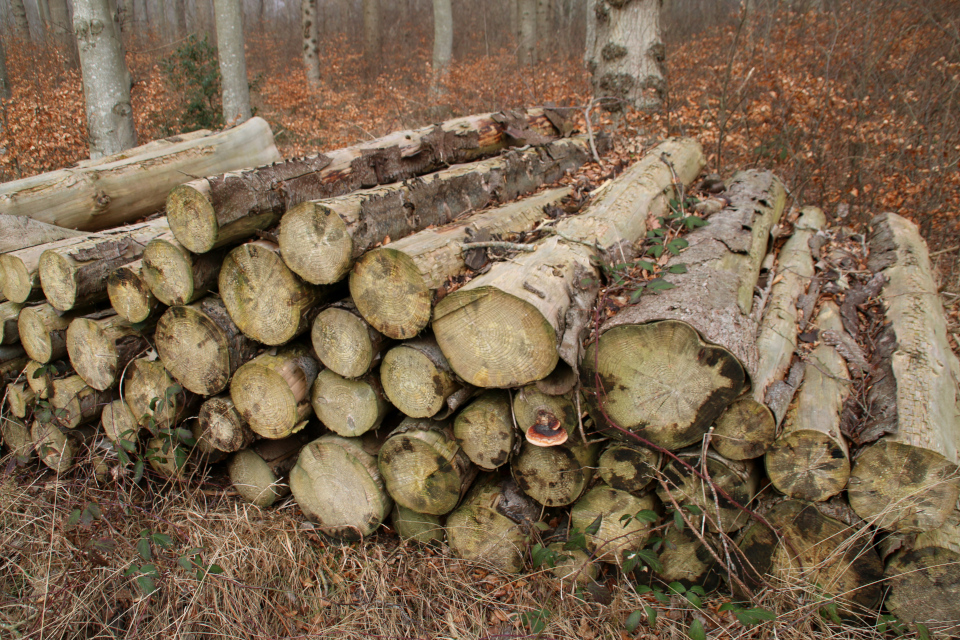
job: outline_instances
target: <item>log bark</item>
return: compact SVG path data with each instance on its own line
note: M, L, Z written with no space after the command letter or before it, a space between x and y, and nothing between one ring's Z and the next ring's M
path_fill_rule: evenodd
M716 420L711 435L711 444L718 453L731 460L746 460L756 458L768 453L773 446L777 435L777 426L774 414L767 406L757 401L749 395L745 394L736 399L726 407Z
M215 134L203 131L172 137L94 161L84 161L77 166L6 183L0 186L0 213L26 217L61 227L91 231L106 229L138 220L163 208L167 195L188 176L207 176L275 162L280 159L268 124L262 118L254 118L240 126Z
M599 444L585 444L577 431L573 431L565 443L550 447L537 446L525 441L511 463L511 472L519 487L528 495L539 503L547 507L564 506L574 503L583 493L592 480L599 452Z
M23 304L7 301L5 302L0 302L0 345L9 345L21 342L18 326L20 313L24 306Z
M481 470L492 471L507 463L514 451L517 442L511 407L511 398L505 390L489 390L467 404L455 417L453 427L454 437L470 460Z
M289 267L310 283L324 284L338 281L347 275L355 260L378 244L403 238L431 226L443 226L472 211L511 200L535 190L543 184L557 181L568 171L576 169L589 159L589 145L585 138L571 138L524 150L509 150L500 156L475 163L459 165L418 179L374 188L335 198L306 202L290 209L281 219L279 238L282 254Z
M30 431L34 449L42 463L59 474L70 470L92 441L94 436L94 430L88 426L71 429L62 428L54 423L35 420L32 425Z
M402 239L397 239L379 248L372 249L358 259L350 273L350 291L360 313L378 330L395 339L408 339L420 333L429 323L436 293L449 279L467 272L464 242L505 236L531 230L548 215L549 209L570 193L569 187L552 190L478 214L443 227L427 229Z
M114 400L117 396L116 390L99 391L91 387L77 375L53 381L53 394L49 401L54 410L53 421L62 428L73 429L82 424L95 421L100 417L103 407Z
M120 448L126 451L135 450L141 428L126 402L122 398L114 400L103 407L101 414L101 423L105 434L110 441Z
M234 454L229 461L228 468L231 483L244 500L262 508L268 508L290 493L290 488L286 481L308 439L304 434L295 434L280 440L263 440Z
M446 514L455 508L477 474L477 470L456 442L449 422L407 418L390 434L378 453L378 465L388 492L395 502L419 513L438 515Z
M6 388L6 400L11 413L16 417L22 420L26 418L28 412L32 410L36 397L34 391L24 383L9 383Z
M434 309L433 330L454 371L466 382L481 387L503 387L520 386L548 376L561 358L576 369L579 363L580 335L598 293L599 272L591 260L598 257L633 254L632 243L645 236L647 215L665 215L673 184L671 169L661 156L671 163L684 183L692 182L705 162L699 144L689 138L664 141L609 186L585 214L561 221L556 227L558 235L541 242L536 251L493 266L490 270L441 300ZM593 278L592 284L585 284L585 277Z
M391 341L369 324L358 312L352 301L344 300L328 307L319 313L312 323L311 336L313 347L323 365L335 373L346 378L356 378L364 375L380 362L383 354L391 345Z
M369 431L377 429L390 410L390 405L384 395L377 370L359 378L346 379L330 370L325 369L318 374L311 391L311 403L318 418L328 429L344 437L358 437Z
M87 306L107 299L107 278L113 270L140 258L146 244L169 229L165 218L158 219L85 236L78 242L69 245L53 247L43 251L39 259L38 272L44 295L52 306L61 311L68 311L77 307Z
M388 494L375 457L364 450L359 439L350 439L328 434L306 444L290 474L289 485L295 499L306 517L318 523L320 531L332 537L350 540L358 540L370 535L379 527L391 510L393 502Z
M191 305L170 307L158 320L154 340L155 347L166 368L183 387L195 393L206 396L215 395L226 389L231 378L238 368L256 355L260 345L242 333L230 317L223 302L213 295Z
M598 474L604 483L615 489L638 495L642 494L656 478L661 466L661 454L646 447L617 442L610 442L601 453L598 460Z
M869 269L883 274L887 281L881 292L888 324L875 351L877 367L867 399L881 429L889 434L864 449L854 461L848 491L851 506L862 518L884 528L906 533L937 529L953 509L959 494L957 436L960 431L960 363L947 342L946 322L925 244L914 224L893 213L880 215L871 222Z
M41 255L48 249L74 246L84 240L90 234L84 234L65 238L52 242L28 247L7 253L0 254L0 270L3 276L0 282L3 287L3 295L9 300L20 303L44 299L39 274L39 264Z
M595 561L607 562L621 566L626 554L642 549L651 532L652 523L641 518L633 518L641 511L656 510L658 506L658 499L652 494L640 497L613 488L601 483L590 490L572 506L570 517L571 527L583 532L600 517L602 517L597 533L586 533L586 544ZM624 516L631 516L628 521Z
M398 536L405 541L412 540L422 544L434 542L442 543L445 531L439 517L434 515L417 513L400 505L395 504L391 513L391 523Z
M83 232L57 226L38 221L22 215L10 215L5 213L0 215L0 253L6 253L84 235ZM11 183L7 183L0 186L0 192L7 187ZM2 203L2 196L0 196L0 203Z
M726 192L731 205L709 218L709 223L687 235L688 249L666 262L665 270L683 263L686 273L664 275L663 279L675 287L643 298L604 323L599 340L588 347L582 360L588 383L588 401L596 411L600 405L594 382L599 377L603 387L603 409L615 424L671 451L699 442L725 407L741 394L757 367L756 339L758 327L752 312L752 298L771 229L779 219L785 204L785 189L771 173L750 171L738 174ZM619 430L609 429L611 437L626 437ZM658 372L653 380L650 371Z
M383 390L388 400L406 415L415 418L425 418L436 417L442 419L450 415L464 399L463 386L456 378L432 335L427 334L393 347L384 356L379 372ZM466 395L472 391L466 388Z
M485 474L469 492L460 506L447 517L446 530L451 555L471 561L480 562L507 573L518 573L522 570L524 557L529 544L529 530L539 518L540 507L521 491L513 479L500 477L496 474Z
M149 242L143 251L142 264L143 277L153 295L164 304L170 306L188 304L197 300L216 288L222 262L225 256L225 252L212 252L201 255L193 254L175 240L172 233L167 233Z
M66 337L67 329L76 315L71 313L61 314L49 304L42 304L23 308L19 314L18 329L24 350L31 359L41 363L46 363L67 357Z
M11 454L15 456L20 464L24 464L32 460L36 452L30 428L19 418L7 416L1 416L0 421L0 439L7 447Z
M316 306L334 297L339 290L335 287L323 287L305 283L283 263L277 245L267 241L253 241L240 246L230 252L224 260L219 276L219 290L221 298L230 316L243 333L257 341L270 345L285 344L309 328L312 321L320 310Z
M434 171L447 165L473 161L496 153L507 146L540 142L557 136L558 132L542 109L518 113L508 112L470 116L415 130L397 132L375 140L329 153L277 162L244 172L225 173L208 179L194 180L170 191L166 207L172 229L178 240L192 252L201 253L248 238L256 232L274 226L286 210L303 202L342 195L358 189L405 180Z
M199 413L199 420L202 431L215 448L225 452L234 452L242 450L251 444L257 439L257 435L252 431L235 406L229 394L224 394L207 399L201 406Z
M0 345L0 384L8 382L18 378L23 371L25 367L30 361L23 351L18 345L6 346Z
M143 322L159 309L160 304L143 278L143 263L141 259L119 267L110 274L107 281L107 290L108 298L112 307L120 317L134 324Z
M834 347L822 342L809 354L802 383L796 400L787 413L780 436L765 458L766 469L772 483L779 491L792 498L813 502L826 500L844 489L850 476L849 449L841 431L841 416L846 399L850 394L850 378L845 361ZM817 325L821 333L829 331L844 332L840 311L836 304L829 302L824 304L817 318Z
M230 383L230 394L236 408L253 431L262 437L270 439L284 438L303 428L313 411L310 402L310 390L318 374L318 364L306 347L295 343L279 349L273 349L260 355L238 368Z
M148 357L134 359L127 368L122 387L123 399L127 404L138 424L145 427L166 428L175 424L198 404L199 397L194 394L184 391L178 386L159 360ZM169 445L164 445L164 449L169 449Z
M152 322L133 324L118 315L112 315L101 319L87 318L77 318L71 322L66 334L67 349L73 369L92 387L99 390L105 390L116 386L129 363L147 352L152 347L146 334L152 329Z

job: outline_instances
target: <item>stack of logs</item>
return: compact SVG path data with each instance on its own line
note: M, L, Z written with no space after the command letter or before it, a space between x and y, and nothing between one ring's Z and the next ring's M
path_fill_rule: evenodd
M574 136L559 112L533 110L466 117L317 156L279 161L271 138L248 138L218 175L171 186L171 175L215 173L170 160L189 146L232 132L167 142L24 184L0 187L0 211L55 223L4 216L0 263L0 368L8 384L2 439L24 461L35 455L58 473L70 469L82 448L107 438L121 461L145 460L158 473L180 478L197 464L225 461L238 494L264 508L290 493L319 532L350 540L371 535L388 518L403 538L446 540L453 554L519 572L535 537L561 553L557 574L590 579L600 563L622 564L659 532L659 580L716 587L722 578L744 596L774 577L811 586L852 614L878 606L885 579L888 610L907 621L944 622L960 620L960 514L957 510L960 366L950 347L927 251L914 225L892 213L875 218L867 235L826 229L825 215L813 206L785 216L786 191L769 172L749 171L703 185L717 195L690 212L684 194L706 164L701 147L690 139L668 139L582 202L570 186L538 191L586 163L603 141ZM630 303L600 289L645 271L659 274L657 286ZM679 210L688 227L679 255L642 252L671 238L661 222ZM150 213L146 186L159 184L166 194L166 215L115 228ZM563 547L573 529L584 533L589 555Z

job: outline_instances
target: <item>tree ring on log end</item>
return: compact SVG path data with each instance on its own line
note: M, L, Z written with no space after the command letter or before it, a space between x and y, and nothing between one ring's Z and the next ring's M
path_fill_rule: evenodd
M278 240L283 261L296 273L306 281L315 284L329 284L337 282L346 276L352 263L353 241L347 226L338 213L328 207L309 202L292 207L281 219Z
M813 502L823 501L843 490L850 476L850 464L846 453L836 440L823 432L812 430L799 430L787 434L778 439L773 448L766 454L765 463L768 474L774 486L785 495L798 499Z
M456 386L449 372L443 370L429 357L418 349L399 344L386 353L380 366L380 375L384 393L393 405L412 418L428 418L438 414L445 405L445 400Z
M300 420L297 400L286 378L267 366L251 361L239 368L235 373L230 384L231 397L238 411L254 432L265 438L276 439L285 437L291 434Z
M55 251L45 251L40 258L38 270L44 294L47 300L52 306L61 311L67 311L73 308L77 301L76 269L66 258Z
M766 405L758 402L745 394L729 405L717 419L711 439L711 445L723 456L732 460L745 460L760 457L772 447L776 438L776 423L774 415Z
M159 356L170 373L183 387L195 393L206 396L216 394L226 388L231 377L230 346L222 330L205 314L189 306L179 306L168 309L158 321L155 336L155 343Z
M218 238L219 226L214 208L207 196L188 184L174 187L167 199L166 208L169 225L177 240L192 253L204 253L214 248Z
M402 252L385 247L368 252L357 261L350 275L350 293L360 313L377 330L391 338L398 339L409 339L420 333L429 323L432 305L432 293L413 260Z
M33 291L33 278L23 260L11 255L0 255L0 269L2 269L2 292L7 299L18 303L23 303L29 300Z
M22 347L30 358L41 363L47 363L54 359L62 358L66 353L66 340L65 335L72 316L66 317L59 317L57 313L47 305L39 305L32 307L25 307L20 312L18 320L18 331Z
M494 287L483 286L470 289L460 290L445 297L435 306L433 329L441 350L458 376L474 386L501 388L521 386L546 377L554 370L559 360L556 331L536 307L520 298L504 292Z
M603 481L612 487L629 493L638 494L645 490L656 477L661 465L661 455L652 449L639 445L626 444L614 441L609 444L599 457L598 466L598 474Z
M356 379L347 379L328 369L325 369L318 374L311 391L311 401L316 415L325 426L339 435L346 437L357 437L378 427L387 412L387 404L378 393L373 381L367 377Z
M195 287L194 275L190 258L185 256L182 250L167 240L156 238L146 245L142 258L142 276L157 299L168 306L183 305L193 300Z
M669 450L675 450L699 442L719 415L741 392L746 380L744 368L733 354L725 348L705 342L695 329L682 321L667 320L643 324L621 325L606 331L599 339L599 357L596 343L591 343L585 352L582 365L591 408L599 414L593 376L598 372L604 395L603 409L617 425ZM629 441L629 436L612 427L604 429L607 435Z
M933 546L896 553L888 563L885 572L891 590L884 603L888 610L900 620L907 622L935 624L939 621L960 621L960 554L954 549L938 546ZM960 628L955 623L948 631L956 634Z
M111 305L120 316L133 323L143 322L149 317L156 305L156 299L146 282L139 276L140 268L135 271L128 265L116 269L110 274L107 285L108 297Z
M67 331L67 347L71 362L77 374L81 376L86 383L97 390L106 390L113 386L118 375L117 366L119 356L115 343L105 335L97 321L86 318L76 318L70 325Z
M323 365L344 378L355 378L363 375L369 370L374 356L374 349L367 326L365 321L350 311L335 307L329 307L318 314L313 323L311 330L311 340L315 351Z

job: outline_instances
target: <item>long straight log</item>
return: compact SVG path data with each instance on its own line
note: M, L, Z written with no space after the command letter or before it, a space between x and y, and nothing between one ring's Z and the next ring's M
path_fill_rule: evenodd
M535 253L526 253L511 261L496 264L487 272L441 300L434 309L433 328L440 346L454 370L465 382L482 387L516 387L545 377L552 372L561 358L575 369L579 366L580 335L598 293L599 273L592 261L599 257L633 254L632 244L645 235L647 215L665 215L674 186L673 172L663 158L673 165L681 181L688 184L698 175L705 161L699 144L689 139L671 139L659 145L608 187L586 213L562 221L556 225L557 235L539 244Z
M862 518L881 527L905 533L937 529L953 509L960 494L957 442L960 423L960 363L947 342L946 320L934 278L926 245L914 224L893 213L879 215L871 223L869 268L887 279L881 293L888 323L875 350L876 366L867 398L881 430L887 434L860 452L853 465L848 491L851 506Z
M268 124L262 118L252 118L241 125L218 133L199 131L157 141L94 161L82 161L78 166L5 183L0 188L0 213L24 216L62 227L92 231L113 227L140 219L161 209L170 190L190 176L206 176L274 162L280 159Z
M62 314L49 304L43 303L38 305L25 307L20 312L18 323L18 329L21 336L21 342L27 355L32 359L41 363L47 363L53 360L61 359L67 356L66 333L71 322L77 315L72 313Z
M0 345L10 345L21 341L20 339L18 325L20 313L24 306L23 304L8 301L4 302L0 302Z
M688 249L666 262L665 270L683 264L687 272L662 276L673 288L640 298L639 304L627 307L603 324L598 341L588 346L583 361L588 401L595 412L602 401L604 411L617 425L667 449L674 450L699 442L725 407L740 395L756 370L758 357L755 343L758 327L752 312L752 297L771 229L778 221L785 205L785 191L778 179L768 172L749 171L738 174L726 192L731 205L710 217L708 223L687 235ZM601 397L595 391L597 375L602 382ZM619 430L609 429L611 437L625 438Z
M83 232L34 220L28 217L3 213L0 217L0 253L6 253L82 235ZM5 183L0 189L7 188L10 183ZM0 195L0 204L3 200L2 194Z
M119 316L132 323L143 322L159 309L160 304L150 289L143 277L143 263L141 259L115 269L109 276L107 282L107 288L108 298L112 307Z
M346 276L354 261L377 244L406 237L430 226L442 226L471 211L475 211L492 204L505 202L533 191L543 184L557 181L568 171L575 170L590 158L586 139L574 138L552 142L544 146L523 150L511 150L499 157L476 163L457 166L413 181L384 186L331 199L307 202L291 209L281 220L279 238L282 255L289 266L306 280L318 284L333 283Z
M168 227L165 217L150 221L131 225L89 235L70 245L49 248L41 254L38 265L38 271L44 295L52 306L61 311L68 311L76 307L86 306L107 299L107 280L111 272L118 267L140 258L146 245L156 237L168 231Z
M208 292L215 289L225 252L221 251L199 255L190 253L183 245L176 241L172 233L167 233L149 242L143 252L143 278L153 295L164 304L170 306L188 304L204 296Z
M571 191L568 187L552 190L472 216L441 228L426 229L400 240L392 236L393 241L379 248L372 249L358 259L350 273L350 291L360 313L378 330L395 339L408 339L420 333L429 323L435 294L449 278L463 273L467 270L463 244L473 239L491 239L530 230L548 215L548 207L554 206Z
M237 369L256 355L260 345L242 333L230 317L222 301L213 295L191 305L170 307L158 320L154 340L157 351L166 368L183 387L195 393L206 396L214 395L226 389L232 376Z
M385 351L391 345L391 341L369 324L359 313L353 303L348 299L331 305L319 313L314 320L311 330L311 338L314 349L323 365L335 373L346 378L355 378L364 375L379 363Z
M147 336L154 324L150 321L134 325L117 314L98 319L85 317L73 319L66 333L67 351L74 369L91 387L100 390L105 390L116 385L128 364L148 351L152 346Z
M318 364L305 346L292 344L279 349L273 349L260 355L238 368L230 383L230 394L236 408L253 431L262 437L272 439L281 439L301 429L313 412L310 400L310 390L318 374Z
M416 130L396 132L382 138L325 154L287 160L247 171L228 173L207 179L195 180L171 190L166 208L174 234L181 243L194 253L202 253L246 238L277 223L285 211L301 202L342 195L361 188L401 181L453 164L472 161L491 155L512 144L540 143L556 137L558 132L541 109L526 112L489 114L471 116Z

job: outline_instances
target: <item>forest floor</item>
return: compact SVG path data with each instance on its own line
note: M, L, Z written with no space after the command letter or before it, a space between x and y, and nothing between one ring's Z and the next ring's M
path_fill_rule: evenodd
M843 622L826 612L816 595L787 585L757 593L759 606L777 613L775 620L744 626L733 612L720 610L724 597L709 597L699 609L678 593L661 601L637 588L637 578L610 572L599 588L579 597L542 569L512 577L444 556L443 549L404 544L385 529L361 544L336 544L309 531L292 500L271 511L240 503L219 471L198 470L190 479L171 481L152 476L140 484L113 470L81 465L81 470L61 477L5 460L0 475L0 638L521 638L687 638L697 620L711 638L889 638L893 625L881 617ZM862 228L873 215L892 209L918 222L930 244L945 295L960 293L960 37L956 25L923 9L873 10L856 5L822 17L787 14L750 31L735 23L714 27L669 47L670 92L667 111L660 115L591 113L595 128L617 135L617 151L609 160L634 158L653 140L678 133L699 138L710 156L708 169L727 177L738 168L769 167L791 188L791 206L821 205L832 222ZM283 156L319 152L455 115L546 104L570 106L581 122L590 99L589 79L579 60L551 59L531 69L520 69L511 50L456 61L439 96L430 93L428 45L386 58L403 60L403 66L384 68L376 78L364 77L346 39L325 43L322 86L309 89L298 61L268 32L248 36L248 56L258 114L270 122ZM8 180L65 166L87 155L81 82L56 50L6 46L14 98L3 101L0 178ZM170 50L145 43L128 53L140 143L177 133L183 95L170 86L159 62ZM626 630L648 606L658 612L654 625L646 612L635 631ZM956 332L958 307L952 305L950 321Z

